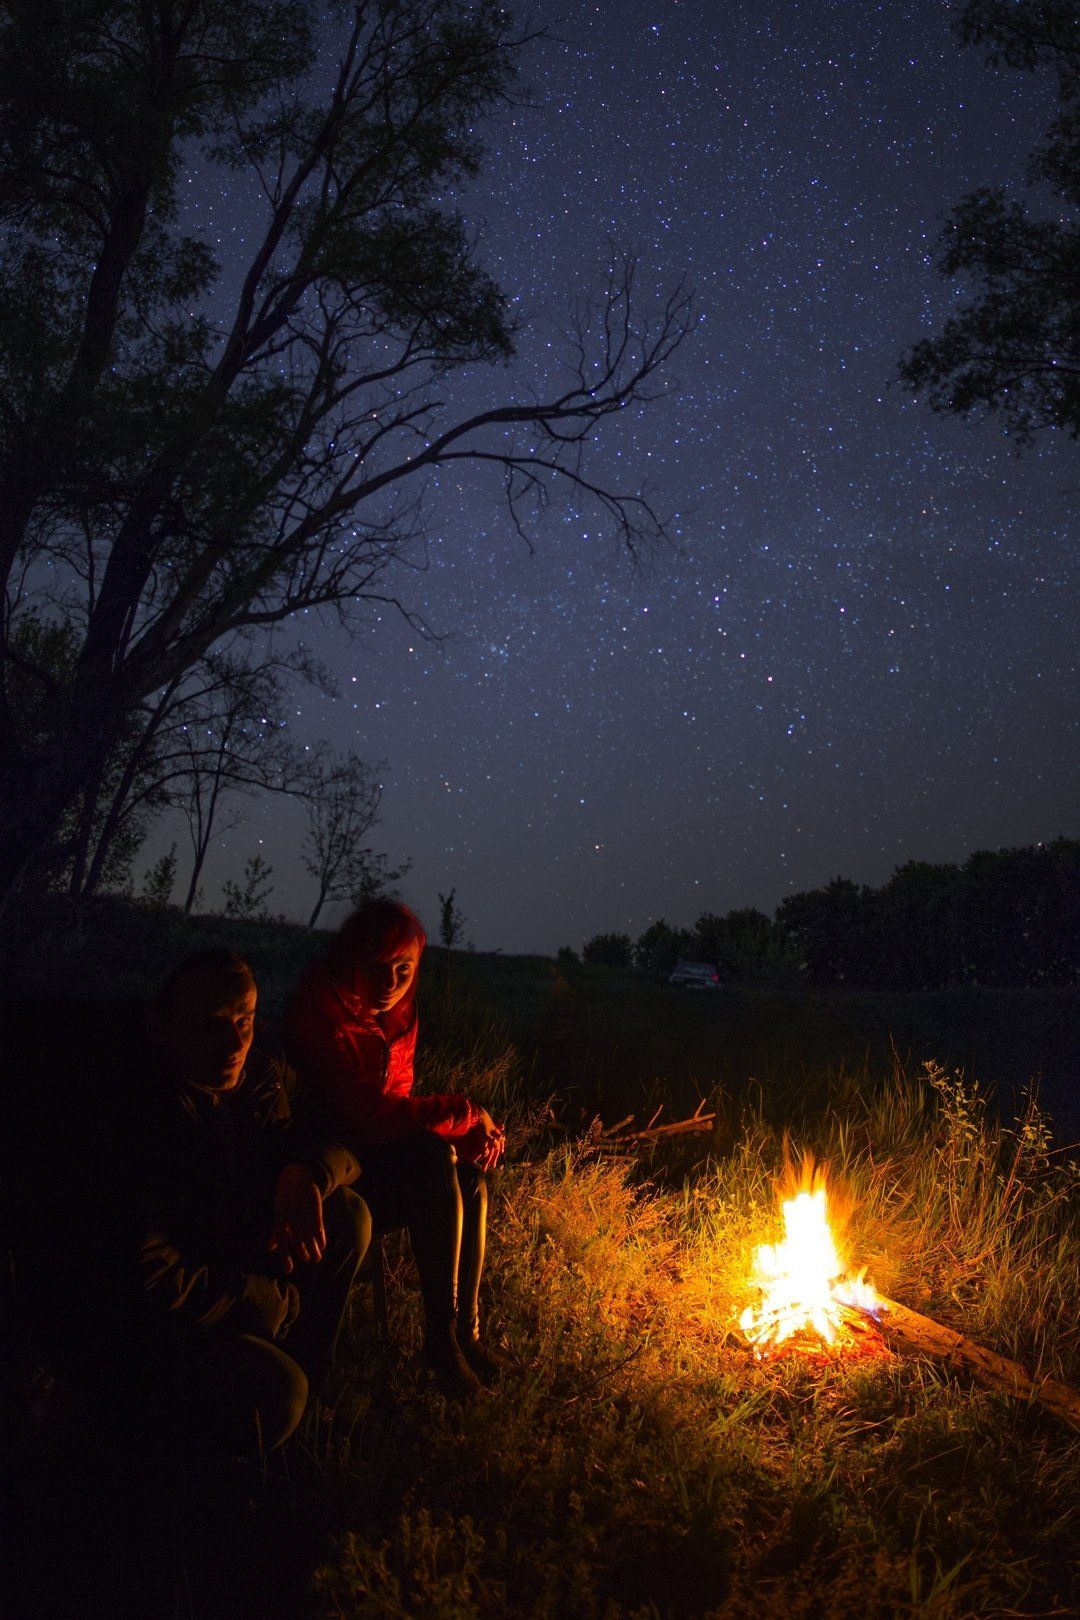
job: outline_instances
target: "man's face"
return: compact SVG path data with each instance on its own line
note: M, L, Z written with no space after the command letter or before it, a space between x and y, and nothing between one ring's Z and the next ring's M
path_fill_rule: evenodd
M388 1012L404 998L414 982L419 962L420 947L414 942L402 947L386 958L367 958L357 963L353 971L352 988L365 1006L378 1014Z
M252 1042L257 993L254 985L245 987L234 979L223 982L220 974L198 971L182 977L172 990L168 1004L155 1019L155 1036L167 1052L178 1079L209 1092L226 1092L238 1086Z

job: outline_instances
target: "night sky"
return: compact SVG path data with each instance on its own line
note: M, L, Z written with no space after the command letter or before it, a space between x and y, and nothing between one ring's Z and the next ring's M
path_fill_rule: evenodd
M933 269L933 248L947 207L974 185L1015 181L1052 104L1047 87L956 45L942 0L882 4L611 0L561 8L545 1L529 13L559 36L533 49L525 71L534 102L492 123L489 162L465 209L482 233L484 259L530 324L511 370L475 370L457 388L470 405L521 395L548 375L569 307L604 267L609 237L639 253L644 296L685 277L696 290L700 324L670 370L676 392L633 419L609 423L596 461L629 487L645 473L674 521L675 545L633 563L595 518L556 499L532 556L513 531L495 481L447 476L430 489L427 562L395 579L402 601L444 637L427 643L394 612L371 613L359 641L310 620L299 627L341 683L337 702L297 692L293 730L387 762L379 848L414 862L402 892L435 931L438 893L453 886L476 948L550 952L604 930L638 934L658 917L689 926L700 912L776 903L839 874L876 886L905 860L959 861L975 850L1077 835L1077 448L1046 440L1020 460L995 424L944 421L894 382L899 353L939 325L956 293ZM279 799L252 805L213 857L205 898L256 849L275 866L272 908L305 917L314 896L297 858L303 815ZM255 225L229 179L193 176L191 203L228 263Z

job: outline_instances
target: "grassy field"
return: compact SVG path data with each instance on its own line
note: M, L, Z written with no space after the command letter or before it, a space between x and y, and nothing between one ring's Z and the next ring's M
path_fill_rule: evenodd
M1080 1384L1080 1179L1073 1156L1055 1150L1038 1111L1008 1129L995 1122L977 1080L1023 1084L1037 1067L1068 1084L1068 992L970 992L963 997L811 997L749 989L694 996L597 969L560 974L546 959L432 955L426 967L424 1084L466 1089L511 1120L513 1155L496 1182L487 1303L493 1338L513 1362L499 1393L463 1410L446 1406L416 1367L419 1324L407 1253L392 1252L391 1344L374 1336L364 1289L355 1292L338 1388L256 1483L251 1519L224 1530L245 1582L227 1601L193 1576L177 1613L497 1620L658 1620L697 1617L1060 1616L1080 1614L1080 1439L1042 1412L987 1393L941 1363L897 1354L752 1357L737 1327L755 1245L773 1236L785 1136L823 1161L851 1212L846 1242L882 1290L1042 1373ZM20 974L28 989L53 983L58 949L86 995L137 994L192 940L226 933L255 959L271 1024L312 939L300 931L116 915L94 923L96 944L56 930L48 947L20 947ZM702 1094L722 1104L716 1138L633 1163L598 1160L583 1132L593 1114L690 1109ZM987 1064L960 1077L954 1064L979 1058L972 1037L986 1041Z

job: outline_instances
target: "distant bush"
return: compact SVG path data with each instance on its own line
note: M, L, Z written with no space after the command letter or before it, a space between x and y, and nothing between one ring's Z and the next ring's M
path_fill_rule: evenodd
M619 967L630 967L633 963L633 947L630 937L624 933L597 934L584 943L582 950L582 960L592 965Z

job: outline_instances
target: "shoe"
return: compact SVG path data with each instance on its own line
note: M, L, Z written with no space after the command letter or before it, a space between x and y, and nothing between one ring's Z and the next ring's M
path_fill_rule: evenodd
M510 1366L508 1359L477 1338L460 1342L460 1350L471 1369L483 1385L487 1387L497 1382Z
M471 1401L482 1393L483 1385L466 1358L453 1333L446 1338L426 1343L421 1356L435 1378L443 1395L450 1401Z

